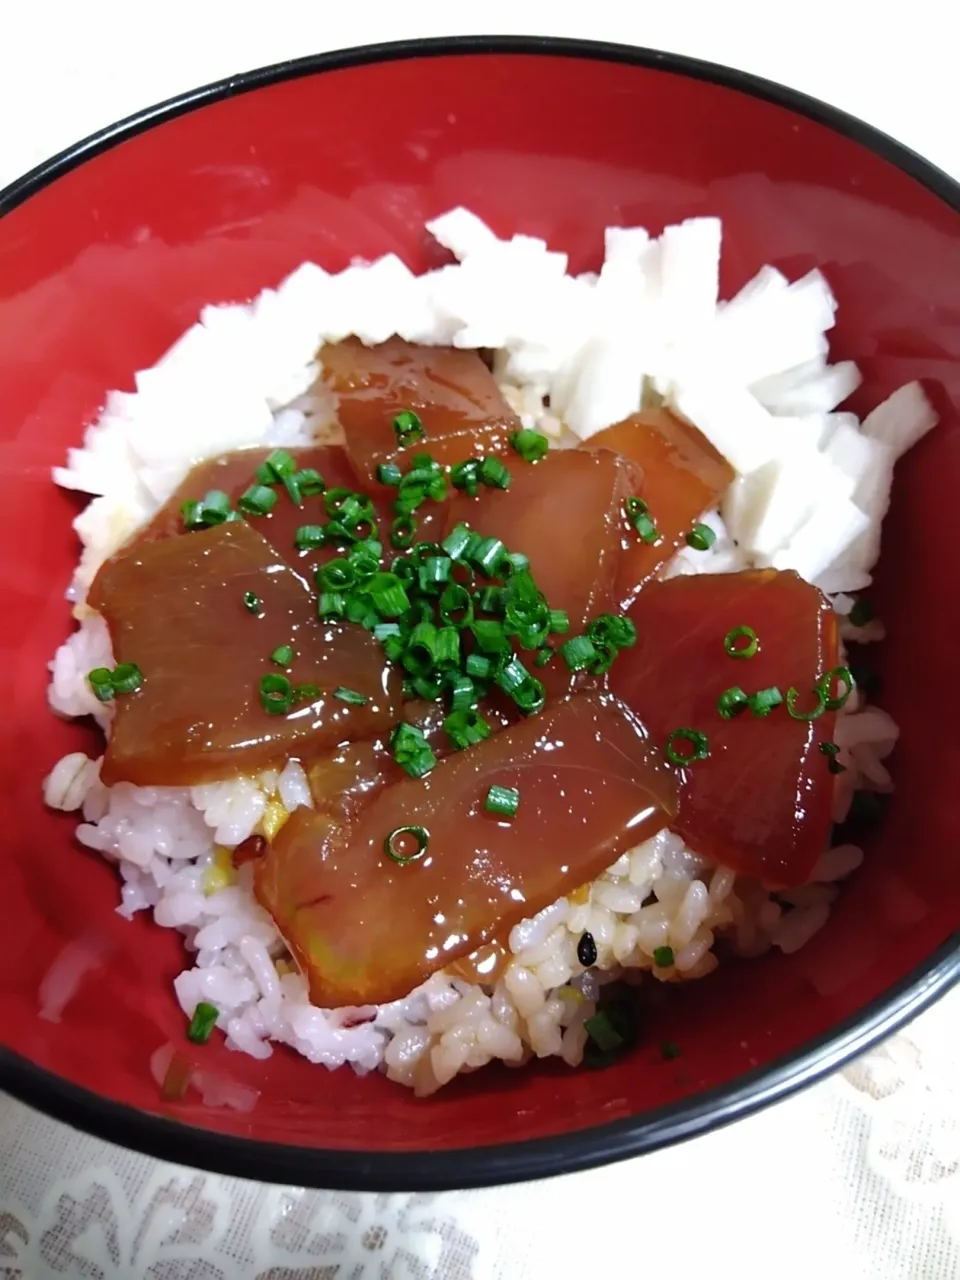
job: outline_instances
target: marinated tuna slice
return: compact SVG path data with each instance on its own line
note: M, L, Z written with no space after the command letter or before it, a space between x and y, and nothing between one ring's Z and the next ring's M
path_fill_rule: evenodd
M639 592L644 583L652 579L682 545L699 517L716 504L734 479L733 469L696 428L664 409L639 413L590 437L580 448L588 449L607 448L639 465L638 484L631 495L645 503L648 523L642 526L643 538L628 518L623 521L623 552L618 573L617 592L621 607L627 607Z
M210 492L226 493L231 510L235 510L238 499L257 483L256 472L274 451L265 449L248 449L222 455L196 465L175 492L121 553L158 539L185 533L183 505L191 501L201 502ZM330 518L325 505L324 493L308 492L295 501L281 482L271 486L278 496L264 515L244 515L248 522L265 538L284 561L304 573L338 553L332 545L300 549L297 545L297 531L305 526L324 525ZM287 449L297 472L312 471L321 477L325 490L346 489L358 491L358 479L343 448L336 445ZM379 531L385 544L393 514L389 508L395 493L379 485L370 486L370 496L375 506Z
M325 382L338 397L338 416L345 433L347 450L359 475L373 482L379 463L396 462L402 466L411 453L428 451L442 466L506 451L509 434L520 428L520 421L507 404L492 375L477 351L413 345L396 337L371 348L352 337L342 342L324 346L319 354ZM422 436L414 429L407 437L393 425L400 414L413 414L422 426Z
M476 498L460 495L449 503L448 531L461 522L486 537L498 537L510 552L518 552L529 558L531 574L552 609L567 612L570 631L550 639L554 646L583 631L593 617L616 608L616 584L621 548L621 517L625 498L634 491L633 465L609 451L557 450L533 465L517 459L509 464L511 479L509 489L481 489ZM570 687L572 678L562 659L556 656L549 665L535 672L553 697Z
M405 779L406 773L396 762L390 749L388 735L377 739L340 743L328 753L314 760L307 771L309 785L316 809L345 820L353 818L383 789ZM443 727L450 710L441 703L415 699L405 703L402 709L402 720L419 728L435 756L440 759L457 749ZM483 718L494 733L519 717L510 704L502 706L484 704Z
M814 687L839 661L835 615L823 595L793 572L764 571L680 577L646 587L628 613L639 632L636 645L619 656L609 676L611 689L630 706L662 747L676 730L691 730L705 737L701 747L710 754L679 769L680 799L676 828L695 850L773 887L805 882L829 838L833 784L829 754L819 748L831 740L836 716L828 709L814 719L795 718L788 709L788 700L797 716L815 713L821 704ZM683 757L695 750L697 739L672 738L672 749ZM760 715L742 700L770 690L777 691L759 700ZM731 656L727 649L744 650L744 656Z
M139 691L118 696L102 773L104 783L127 781L140 785L189 785L251 772L283 763L289 757L311 758L345 740L373 737L395 723L400 711L399 677L388 672L380 647L370 633L356 626L320 623L308 586L255 530L241 520L185 536L152 542L103 566L91 589L90 602L107 620L117 663L134 663L143 675ZM336 690L348 690L366 699L362 706L337 697ZM274 690L266 710L260 681L267 675Z
M504 935L514 922L537 912L568 890L594 878L624 852L669 823L675 810L675 778L661 766L634 717L609 696L580 695L506 729L477 746L444 758L423 781L409 778L383 791L351 825L311 810L296 810L256 869L256 894L272 916L309 980L312 1001L327 1007L386 1002L403 996L434 971ZM511 818L489 811L491 787L516 793L516 812Z

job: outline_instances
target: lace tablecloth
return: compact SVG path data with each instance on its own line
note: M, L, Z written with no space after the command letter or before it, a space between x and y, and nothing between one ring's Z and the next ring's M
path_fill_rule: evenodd
M641 1160L552 1182L474 1192L393 1196L322 1193L241 1182L151 1160L90 1139L0 1096L0 1280L84 1277L90 1280L369 1280L391 1277L432 1280L613 1274L689 1277L711 1268L743 1279L960 1280L960 990L891 1041L832 1080L732 1128ZM955 45L948 37L949 7L940 0L911 0L909 24L859 0L806 0L780 35L769 4L743 0L709 7L682 0L649 14L645 5L594 1L584 10L544 3L486 0L481 18L439 3L367 4L348 14L316 0L285 0L249 7L241 0L170 0L157 11L111 0L67 7L40 0L5 29L0 59L0 185L79 136L146 104L211 79L297 54L377 39L478 30L587 36L660 46L744 67L826 98L895 134L951 172L960 173L960 131L955 130Z

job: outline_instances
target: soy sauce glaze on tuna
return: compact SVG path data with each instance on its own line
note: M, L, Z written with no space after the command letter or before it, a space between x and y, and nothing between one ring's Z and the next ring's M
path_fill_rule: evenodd
M623 852L669 825L695 850L773 888L806 881L829 833L833 716L851 688L825 597L790 572L765 571L659 579L679 545L708 548L712 531L700 521L728 486L733 472L694 427L664 411L638 414L573 449L549 449L546 437L521 425L478 354L391 341L374 349L352 340L322 350L323 381L338 403L343 444L239 452L199 463L145 529L101 568L88 597L110 628L116 666L90 673L91 689L115 708L103 770L105 782L186 786L303 763L313 797L256 846L255 889L306 976L314 1002L331 1006L377 1004L400 997L440 967L493 965L512 924L594 879Z

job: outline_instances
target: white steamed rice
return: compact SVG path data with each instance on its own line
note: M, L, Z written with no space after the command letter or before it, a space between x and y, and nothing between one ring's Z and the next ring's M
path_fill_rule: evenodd
M728 303L718 301L720 221L694 218L653 238L642 228L608 228L604 266L598 275L570 276L566 258L530 236L501 241L473 214L458 208L428 227L459 262L417 278L394 255L332 276L309 262L248 305L210 307L152 369L137 374L135 394L115 394L55 480L93 496L75 523L84 551L69 593L79 625L51 662L50 705L61 716L94 715L107 730L111 711L91 695L86 672L112 662L107 628L83 601L97 568L165 501L196 462L231 449L264 444L303 445L335 435L331 402L315 388L321 343L354 334L371 344L397 333L408 340L495 349L495 374L516 413L562 448L650 404L667 403L689 416L733 465L738 475L717 511L703 517L719 536L709 552L680 551L665 576L769 566L794 569L833 597L845 643L883 639L879 621L855 629L846 618L855 592L870 584L896 459L934 425L936 417L917 383L904 387L862 422L836 408L860 383L854 364L827 364L827 338L837 304L819 271L793 283L767 266ZM847 844L825 851L807 886L774 895L696 853L668 830L627 852L597 880L512 929L509 962L494 982L469 982L441 971L404 999L378 1008L323 1010L312 1005L272 921L252 896L249 866L233 872L228 852L253 833L272 833L290 810L313 802L299 763L260 776L186 789L102 785L97 761L75 753L58 762L43 784L47 804L82 815L77 838L119 867L122 915L149 909L158 925L180 929L192 962L175 980L176 997L188 1017L201 999L216 1004L228 1047L264 1059L276 1041L331 1069L348 1062L361 1074L378 1068L424 1095L495 1058L517 1066L536 1056L580 1063L601 985L618 980L684 981L707 976L719 963L718 946L744 956L799 949L824 925L842 880L862 862L862 850ZM856 789L886 792L893 786L884 761L898 738L894 721L855 693L838 719L835 819L844 819ZM584 971L576 947L584 931L597 942L598 963ZM667 945L674 964L658 968L653 952Z

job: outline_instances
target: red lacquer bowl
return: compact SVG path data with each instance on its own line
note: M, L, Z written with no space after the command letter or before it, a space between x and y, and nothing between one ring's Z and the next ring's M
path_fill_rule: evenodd
M106 130L31 173L0 196L0 433L4 822L0 880L0 1086L69 1123L165 1158L240 1175L304 1184L391 1189L480 1185L564 1172L639 1153L731 1121L828 1073L924 1008L960 975L960 749L957 726L955 561L960 540L960 187L900 146L835 110L744 74L649 51L530 39L462 39L353 51L294 62L202 89ZM597 265L606 224L661 226L697 213L719 213L725 221L724 294L769 261L793 275L821 265L841 301L834 354L858 360L866 378L855 408L863 412L905 380L922 377L944 421L900 466L875 599L890 631L880 656L885 705L902 725L895 803L824 932L799 954L734 965L655 1004L634 1055L601 1073L541 1064L522 1071L489 1068L422 1102L384 1079L325 1072L281 1048L266 1064L211 1046L188 1046L170 980L183 963L178 934L118 918L115 872L73 842L73 819L43 811L39 781L60 754L93 743L87 729L57 722L45 709L46 662L71 625L63 595L77 551L70 524L78 505L49 478L112 388L131 390L133 371L151 364L209 301L245 300L309 258L331 269L394 250L417 270L433 261L423 221L459 203L479 212L500 233L527 232L569 252L576 270ZM151 1055L171 1042L207 1071L260 1093L253 1110L162 1102L150 1071ZM53 966L76 986L61 1012L41 1016ZM681 1046L680 1058L665 1063L657 1046L666 1039Z

